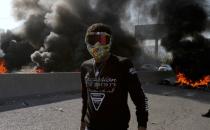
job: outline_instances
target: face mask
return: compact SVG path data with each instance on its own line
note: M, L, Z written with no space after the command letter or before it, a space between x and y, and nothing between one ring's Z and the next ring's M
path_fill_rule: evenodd
M107 56L109 56L110 53L111 43L107 44L108 45L103 45L98 42L94 45L87 44L87 48L92 57L97 61L95 62L100 62L104 60Z

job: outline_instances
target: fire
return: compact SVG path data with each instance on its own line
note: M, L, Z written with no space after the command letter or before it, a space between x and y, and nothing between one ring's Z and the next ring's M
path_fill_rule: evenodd
M177 83L181 85L193 86L191 87L196 88L198 88L202 86L208 86L208 83L210 83L210 75L206 76L205 76L199 80L197 81L193 81L189 79L185 76L186 75L182 73L178 73L177 76Z
M40 67L37 67L35 70L36 73L44 73L45 72L44 68Z
M0 74L3 74L8 72L8 71L5 64L5 60L4 59L0 59Z

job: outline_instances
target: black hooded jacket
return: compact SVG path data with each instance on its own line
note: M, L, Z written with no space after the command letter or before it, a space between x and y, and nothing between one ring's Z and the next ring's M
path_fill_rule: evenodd
M147 99L141 87L141 84L139 80L135 69L133 65L129 59L113 55L111 55L107 61L99 65L95 64L93 59L88 60L84 62L81 66L81 71L82 93L83 104L82 111L82 116L81 121L86 122L88 128L95 130L101 130L105 129L110 130L122 130L128 128L128 124L130 119L130 114L128 105L127 101L129 92L130 96L136 107L136 113L138 124L138 126L147 127L148 116Z

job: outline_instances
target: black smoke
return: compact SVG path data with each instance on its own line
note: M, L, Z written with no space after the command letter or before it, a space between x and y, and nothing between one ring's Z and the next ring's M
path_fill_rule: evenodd
M50 33L50 29L45 23L45 17L46 13L50 11L49 7L45 6L42 4L42 0L13 0L13 13L14 17L18 20L24 20L24 24L22 25L21 30L18 34L19 35L25 40L29 41L29 42L35 49L39 49L43 44L45 37Z
M21 69L23 65L28 65L31 61L31 55L35 50L40 48L43 44L45 37L50 33L50 29L47 26L44 21L45 19L45 15L49 10L43 6L41 4L39 0L13 0L13 13L14 17L18 20L24 20L23 25L17 29L11 30L6 31L1 33L1 50L2 48L4 54L3 58L4 58L6 63L5 63L8 70L10 72Z
M47 19L46 20L48 24L59 37L65 37L70 42L65 46L65 50L60 50L66 52L66 55L61 55L58 57L63 57L63 59L68 59L62 68L66 68L64 67L67 66L71 69L78 67L81 62L86 59L90 57L86 49L84 42L84 38L87 27L94 23L98 22L102 22L111 25L113 32L114 36L113 43L113 51L114 53L132 57L134 55L136 42L133 36L130 35L123 30L121 26L121 19L125 14L125 9L129 3L129 0L119 1L114 1L114 2L110 0L106 1L100 0L95 3L95 8L91 7L89 0L75 0L69 1L65 0L64 3L58 3L54 5L54 11L46 15ZM54 44L63 44L58 41ZM58 54L63 54L61 53L55 53ZM119 6L122 8L117 8Z
M4 54L3 59L4 59L6 63L5 62L6 67L8 70L8 72L21 69L22 66L25 65L26 65L31 61L30 56L34 51L34 48L25 40L24 40L20 37L14 34L10 31L8 31L1 34L1 49L2 49Z
M184 73L190 80L196 81L202 78L202 77L210 74L210 68L209 70L210 62L210 41L202 35L202 32L205 31L208 20L208 16L206 11L202 5L205 5L205 1L189 0L178 0L174 1L170 0L162 0L160 3L161 15L161 19L166 25L168 31L166 37L162 40L162 44L166 49L168 51L172 52L173 56L173 60L172 64L173 68L177 73L180 72Z
M76 70L84 60L90 58L90 56L88 53L84 42L85 34L87 27L94 23L100 22L108 24L112 27L113 33L113 46L112 48L114 53L119 55L126 56L132 58L136 53L134 52L140 51L137 47L137 43L134 37L125 30L123 26L122 21L127 17L126 11L128 7L132 0L65 0L13 0L13 5L14 15L17 20L25 20L20 32L18 33L21 37L23 39L36 50L31 56L33 62L37 64L37 66L42 67L47 71L69 71ZM9 53L8 50L5 54Z

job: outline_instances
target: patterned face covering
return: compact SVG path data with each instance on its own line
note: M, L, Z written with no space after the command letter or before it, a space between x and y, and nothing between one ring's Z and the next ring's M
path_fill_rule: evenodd
M110 53L111 44L103 45L101 45L98 41L96 44L92 46L93 45L87 44L87 48L92 57L97 61L95 62L99 62L106 58Z
M100 62L104 59L110 54L111 44L111 36L108 34L104 32L91 32L93 33L89 33L86 37L85 41L86 41L87 48L92 57L97 61L95 62Z

